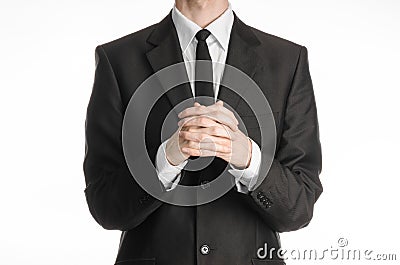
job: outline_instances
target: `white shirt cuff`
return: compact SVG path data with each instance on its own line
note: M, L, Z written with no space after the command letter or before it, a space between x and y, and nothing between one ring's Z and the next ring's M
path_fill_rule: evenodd
M250 164L246 169L238 169L234 167L234 166L230 164L231 169L227 171L234 176L236 185L238 191L242 193L247 193L253 190L255 185L257 181L259 170L261 163L261 151L258 145L250 138L252 146L252 154Z
M180 174L182 170L187 163L187 161L185 161L180 164L176 166L171 165L167 159L166 156L165 148L168 140L167 140L162 143L158 149L156 157L156 168L159 180L160 180L166 189L168 191L174 189L177 185L180 179L181 174Z

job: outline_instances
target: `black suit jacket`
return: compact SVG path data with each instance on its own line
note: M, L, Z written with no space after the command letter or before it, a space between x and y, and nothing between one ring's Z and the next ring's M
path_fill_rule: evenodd
M257 250L267 242L268 249L280 247L278 232L297 230L308 225L312 217L314 205L322 191L319 175L321 168L321 157L316 106L308 64L306 48L247 26L235 16L228 52L227 63L243 71L257 83L270 103L276 122L277 138L275 159L262 184L249 194L238 193L234 188L220 198L210 203L195 207L177 206L161 202L145 192L130 174L123 154L121 130L124 114L128 103L136 88L153 73L167 66L183 61L176 31L170 15L159 23L96 48L96 70L93 90L87 111L86 128L86 152L84 166L86 185L85 194L91 215L105 229L123 230L116 263L121 265L146 264L169 265L193 264L216 265L284 264L281 260L275 263L257 258ZM178 88L170 91L158 101L149 118L152 122L146 133L146 141L150 157L154 159L157 148L161 144L159 129L165 115L174 105L191 96L190 88ZM247 126L249 136L259 144L260 130L247 104L237 95L228 89L220 88L219 98L234 107ZM223 161L215 159L212 169L201 175L209 178L227 164ZM206 256L200 252L201 245L207 245L211 250ZM190 174L183 170L182 175Z

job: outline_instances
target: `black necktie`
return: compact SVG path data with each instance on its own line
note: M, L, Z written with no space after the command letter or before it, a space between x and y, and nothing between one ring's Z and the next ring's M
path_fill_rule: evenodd
M211 32L205 29L201 29L203 30L198 31L195 37L198 42L196 50L196 55L195 76L196 80L207 80L211 82L197 81L195 83L195 96L197 97L204 96L211 97L211 99L201 100L200 104L204 104L209 105L213 103L214 94L213 87L213 73L212 62L208 47L206 41L206 39L210 36ZM198 62L198 60L202 60L202 62Z
M203 105L210 105L214 103L213 78L213 72L211 56L210 56L206 40L211 34L207 29L201 29L195 36L198 42L196 50L195 78L195 80L207 80L211 82L195 81L195 97L197 102ZM184 172L186 173L180 183L181 184L187 186L194 186L198 185L199 180L197 174L190 172ZM193 160L203 159L197 156L192 156L188 159Z

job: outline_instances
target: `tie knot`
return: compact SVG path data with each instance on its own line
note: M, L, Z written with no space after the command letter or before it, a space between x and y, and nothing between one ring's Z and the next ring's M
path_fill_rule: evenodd
M198 41L204 41L208 38L211 33L211 32L206 29L201 29L203 30L198 31L196 35L197 36L195 36Z

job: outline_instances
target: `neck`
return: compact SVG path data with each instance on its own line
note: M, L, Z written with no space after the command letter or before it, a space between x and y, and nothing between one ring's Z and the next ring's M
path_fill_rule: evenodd
M225 12L229 5L228 0L176 0L175 3L177 8L182 14L195 23L201 27L204 28L218 18L222 14Z

